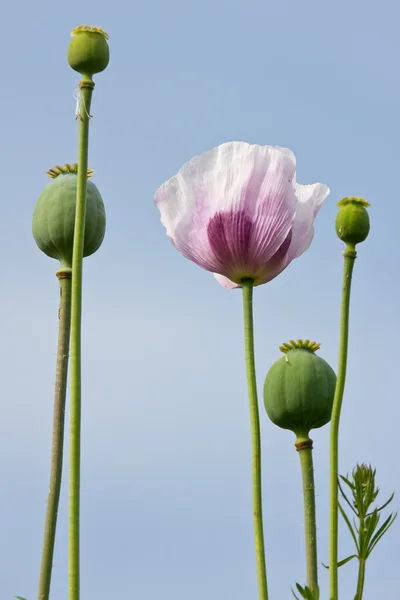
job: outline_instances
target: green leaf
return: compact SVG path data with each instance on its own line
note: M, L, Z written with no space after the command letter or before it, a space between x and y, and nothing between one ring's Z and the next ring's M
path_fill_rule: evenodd
M360 552L360 558L367 558L368 554L367 553L370 542L375 530L378 525L380 519L380 515L378 513L376 508L371 515L365 521L364 531L362 533L362 538L363 543L362 552Z
M339 475L339 476L348 486L352 490L356 489L355 488L354 484L346 477Z
M358 542L357 537L352 526L348 517L339 502L339 509L343 518L345 521L349 529L355 544L358 555L360 551Z
M19 596L15 596L16 600L26 600L26 599Z
M352 511L358 516L358 514L357 512L350 501L349 500L343 490L339 480L338 481L338 486L342 496L346 502L349 506ZM346 483L350 484L350 483L347 479L340 475L340 476Z
M296 586L298 591L305 600L319 600L320 596L320 594L319 589L314 592L307 586L303 587L299 585L301 584L296 583ZM301 600L296 595L292 587L291 590L293 594L293 595L296 600Z
M380 512L382 510L393 500L395 494L394 491L386 503L384 503L381 507L377 508L378 512Z
M355 554L354 554L338 562L338 567L340 567L347 563L354 558L358 558L359 557Z
M295 593L292 587L291 590L294 597L296 600L300 600L300 599Z
M354 554L342 560L337 563L338 568L342 566L354 558L358 558L358 555ZM325 565L324 563L320 563L327 569L331 568L328 566L330 565Z
M397 512L395 515L391 514L382 525L371 540L367 549L367 557L369 556L374 548L378 542L391 526L397 517Z

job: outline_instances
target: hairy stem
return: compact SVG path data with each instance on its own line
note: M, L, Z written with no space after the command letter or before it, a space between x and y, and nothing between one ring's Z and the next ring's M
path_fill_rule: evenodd
M359 561L358 579L357 584L357 590L355 598L355 600L362 600L364 588L365 579L365 575L366 559L364 558L360 558Z
M52 446L52 453L49 488L45 520L44 534L38 593L38 600L49 600L58 510L62 475L66 395L70 338L71 304L71 269L62 269L57 272L60 288L59 323L54 404Z
M71 325L71 383L70 456L69 524L69 568L68 577L69 585L68 600L79 600L80 596L80 459L81 437L81 325L82 303L82 270L86 208L86 198L88 155L88 135L91 98L94 85L92 81L83 80L80 84L81 105L79 125L77 191L72 268L73 275L72 284Z
M340 327L339 356L337 378L331 421L330 436L330 517L329 550L330 600L338 600L338 482L338 458L339 426L340 416L346 376L348 343L349 314L350 298L352 275L356 253L354 247L347 246L344 256L344 265Z
M253 515L255 542L256 558L256 563L258 582L259 600L268 600L267 578L266 571L263 528L262 507L261 472L261 447L258 403L256 381L254 347L253 314L252 302L253 302L253 280L242 280L243 296L244 326L245 352L245 356L248 390L251 428L252 450L252 483L253 505Z
M315 491L313 462L312 449L312 440L308 439L295 444L299 453L301 466L303 487L304 507L304 517L305 533L307 586L315 593L318 589L318 568L317 545L316 520L316 514Z

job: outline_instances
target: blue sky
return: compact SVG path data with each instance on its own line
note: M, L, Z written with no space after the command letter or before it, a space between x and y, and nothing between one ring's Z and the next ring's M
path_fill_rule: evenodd
M288 146L296 153L299 183L325 182L332 190L318 217L314 244L277 279L255 293L256 342L259 389L270 365L279 357L278 344L295 336L321 341L321 354L336 370L343 247L333 231L337 200L346 195L360 195L370 200L371 235L360 247L355 268L351 319L349 372L342 417L340 471L349 472L358 460L374 464L383 498L399 490L398 423L400 417L397 364L399 288L398 109L400 105L398 7L394 0L337 2L283 0L279 2L203 0L200 4L182 1L39 2L4 7L1 46L3 91L0 98L2 187L1 373L2 379L0 434L0 594L5 600L19 594L31 600L36 597L49 464L58 307L57 263L38 251L31 235L32 211L52 165L76 161L77 131L73 94L79 79L65 61L70 31L83 22L103 27L110 35L111 62L107 70L96 78L89 162L106 205L108 222L105 242L97 254L85 260L83 343L82 558L82 599L120 598L187 600L256 598L250 483L250 440L243 352L240 292L223 290L211 276L180 256L166 237L153 202L154 190L192 157L228 140ZM290 599L290 585L304 581L302 506L299 460L293 446L294 436L273 426L262 412L265 531L271 600ZM368 563L365 600L400 596L398 570L399 530L396 523ZM314 431L320 560L327 561L328 428ZM51 597L67 600L67 516L68 466L66 462ZM355 588L355 564L341 570L341 597L351 598ZM352 551L349 534L341 528L340 556ZM322 598L327 596L327 576L321 567Z

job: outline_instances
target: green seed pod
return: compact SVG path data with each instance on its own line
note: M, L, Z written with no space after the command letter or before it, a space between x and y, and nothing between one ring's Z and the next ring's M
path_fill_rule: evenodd
M321 427L330 421L336 383L336 375L327 362L314 353L321 346L314 342L299 340L282 345L280 349L286 355L273 364L266 377L264 387L264 402L267 413L272 422L282 428L292 430L298 438L307 439L310 430Z
M48 175L53 179L45 188L38 199L34 210L32 228L33 236L38 246L46 255L59 260L62 268L72 268L72 259L75 222L77 179L77 165L67 164L63 167L58 166L48 171ZM106 220L104 204L99 191L95 184L87 180L86 211L83 257L89 256L98 250L103 240L105 234ZM88 171L88 178L92 175L93 171Z
M370 230L370 222L368 213L366 209L370 205L365 199L354 197L348 197L342 199L337 205L341 207L336 218L336 231L339 238L347 244L353 247L357 244L363 242L367 237Z
M68 61L71 68L80 73L84 79L91 80L93 75L106 69L109 62L109 47L107 41L109 37L101 28L84 25L76 28L71 32L72 38L68 48Z

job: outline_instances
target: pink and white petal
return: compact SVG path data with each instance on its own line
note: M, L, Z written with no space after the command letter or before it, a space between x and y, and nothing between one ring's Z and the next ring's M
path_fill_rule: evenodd
M253 232L250 251L253 260L259 267L269 261L278 250L286 238L292 226L295 214L296 200L293 183L296 172L296 164L294 155L289 149L274 147L251 146L254 159L254 168L245 186L242 187L241 196L244 210L249 211L253 218Z
M254 283L254 286L262 285L271 281L275 278L292 262L286 259L279 264L274 270L266 269L257 279ZM241 288L243 286L239 283L236 283L232 281L225 276L214 273L214 276L218 283L219 283L225 288L230 290L235 289Z
M251 223L251 232L248 239L247 254L250 259L246 261L247 268L252 272L256 271L275 254L287 236L293 222L297 202L294 190L294 184L296 164L294 155L289 149L277 147L252 145L242 142L230 142L222 145L210 152L203 154L184 167L191 174L194 162L204 177L203 187L196 190L200 201L194 217L193 225L198 231L204 222L204 217L209 216L213 219L215 215L234 224L243 225L244 220ZM240 254L243 262L243 253L240 247L235 247L236 238L242 239L232 231L230 248L233 260L236 254ZM208 197L208 202L204 202L205 193ZM208 209L203 213L206 204Z
M296 184L296 194L298 201L295 217L292 230L292 240L288 252L289 262L303 254L309 247L314 236L314 221L324 201L331 191L325 184L315 183L317 184L305 185Z
M253 224L251 237L249 241L249 253L255 263L266 262L278 249L286 237L294 219L296 203L294 182L296 171L296 162L293 153L288 149L279 147L252 145L242 142L231 142L219 146L215 166L217 175L210 185L214 185L211 194L210 204L215 211L244 213Z
M196 199L192 186L182 177L179 171L178 174L167 181L156 191L154 200L156 205L160 212L162 225L165 227L167 235L173 240L176 228L183 222L190 221L196 209Z
M285 257L278 265L276 265L273 269L271 268L266 269L263 274L261 274L256 283L256 285L261 285L269 282L276 278L279 274L283 272L291 262L288 257L287 253Z
M219 283L225 288L230 290L235 289L243 287L242 286L233 282L226 277L222 275L215 273L213 274L218 283Z
M193 161L189 162L173 177L162 185L155 194L155 203L160 212L161 221L174 246L187 258L195 262L204 268L210 270L218 269L218 263L214 263L214 257L208 241L206 225L209 218L208 194L201 184L201 175L192 165Z
M227 142L194 158L183 166L179 173L186 181L190 181L197 194L201 197L207 194L211 212L237 210L247 208L249 217L255 213L259 203L260 196L264 195L268 186L271 192L290 181L294 190L294 182L296 167L295 157L289 149L270 146L251 145L244 142ZM264 204L261 197L261 209L263 212Z

